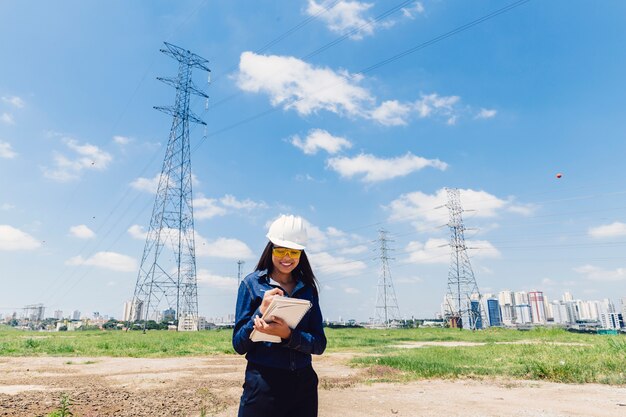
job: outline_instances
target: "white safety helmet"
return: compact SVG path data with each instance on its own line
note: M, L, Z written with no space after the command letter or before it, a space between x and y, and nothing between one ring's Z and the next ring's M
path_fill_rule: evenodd
M274 245L294 249L303 250L307 243L307 232L304 221L300 216L286 215L282 215L272 223L266 236Z

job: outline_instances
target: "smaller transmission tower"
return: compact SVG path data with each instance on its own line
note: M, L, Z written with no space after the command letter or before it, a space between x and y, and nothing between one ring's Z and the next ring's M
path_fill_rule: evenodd
M241 282L242 278L242 267L244 263L245 265L245 261L239 260L237 261L238 269L238 287Z
M393 241L387 238L387 231L380 229L378 238L380 254L376 259L380 259L381 263L381 270L377 288L376 315L376 322L390 328L392 322L400 319L399 309L390 273L388 262L391 259L388 255L389 250L387 243Z
M446 189L448 197L447 207L449 211L449 219L451 258L448 280L448 288L446 298L446 313L450 326L461 328L465 327L474 330L482 328L484 311L481 306L479 291L467 252L464 234L465 229L462 217L463 210L461 205L459 189Z

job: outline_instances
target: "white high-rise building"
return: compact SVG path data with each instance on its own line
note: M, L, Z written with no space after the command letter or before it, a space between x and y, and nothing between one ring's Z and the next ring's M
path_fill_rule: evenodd
M565 292L562 297L563 302L574 301L572 294L569 292Z
M509 326L513 324L515 320L515 313L514 292L507 290L501 291L498 295L498 299L500 307L502 318L502 324Z
M550 303L553 316L553 320L555 324L566 325L569 323L568 313L566 303L559 301L554 301Z
M63 311L59 310L56 310L54 313L54 318L58 320L64 319L63 318Z
M528 294L523 291L519 291L514 293L514 299L515 305L525 304L529 304Z
M580 316L578 307L578 303L575 301L565 301L564 304L566 309L567 315L567 322L568 324L572 324L576 323L576 321L580 319Z
M595 301L589 301L587 302L589 310L589 316L591 320L599 320L600 318L600 313L602 309L599 301L593 300Z
M126 322L134 322L142 319L143 315L143 301L136 301L134 306L132 299L124 303L124 309L122 319Z
M544 304L544 299L543 292L539 291L532 291L528 293L529 303L531 308L532 322L536 324L546 324L546 314Z
M74 312L73 310L72 317L71 315L72 320L80 320L81 312L77 310L75 310Z
M544 309L546 316L546 321L553 321L553 317L554 318L550 303L549 302L548 297L544 295L543 300L544 305Z
M532 321L530 305L528 304L516 304L515 306L516 324L530 324Z
M589 303L581 300L575 300L574 302L576 306L577 312L577 319L580 320L592 320L591 312L589 307Z
M614 312L613 313L602 312L600 315L600 320L602 328L607 329L620 329L619 314Z

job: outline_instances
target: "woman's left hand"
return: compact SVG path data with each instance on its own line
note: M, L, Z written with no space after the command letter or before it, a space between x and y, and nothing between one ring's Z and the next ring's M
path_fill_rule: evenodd
M284 320L278 317L274 316L271 317L272 322L268 323L257 315L254 320L254 329L263 333L264 333L281 337L281 339L289 339L291 336L291 330Z

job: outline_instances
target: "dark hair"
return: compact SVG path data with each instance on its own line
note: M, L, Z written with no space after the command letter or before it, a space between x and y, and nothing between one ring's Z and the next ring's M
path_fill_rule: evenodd
M292 272L292 276L296 279L300 280L305 284L310 285L313 289L315 294L318 294L319 290L319 285L310 265L309 261L304 250L303 249L298 264ZM259 260L255 269L259 271L267 270L270 275L274 268L272 260L272 251L274 246L270 240L266 246Z

